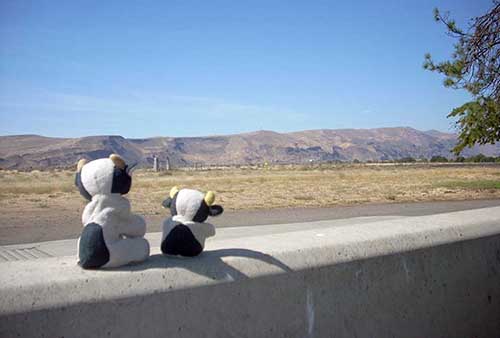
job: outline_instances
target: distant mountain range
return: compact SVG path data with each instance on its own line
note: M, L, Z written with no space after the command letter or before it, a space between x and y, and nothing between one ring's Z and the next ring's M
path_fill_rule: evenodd
M339 161L351 161L355 159L362 161L396 160L404 157L427 158L438 155L452 158L450 151L456 142L456 135L437 131L420 131L407 127L363 129L345 129L333 130L327 129L282 133L263 131L231 135L198 137L156 137L140 139L129 139L119 136L93 136L78 138L55 138L32 135L0 136L0 168L9 169L40 169L72 166L81 158L93 159L107 156L112 153L119 153L129 162L136 162L142 165L152 165L154 155L164 162L168 157L172 166L187 166L195 164L216 165L254 164L263 162L276 163L297 163ZM464 157L482 153L489 156L500 156L500 144L473 147L464 151Z

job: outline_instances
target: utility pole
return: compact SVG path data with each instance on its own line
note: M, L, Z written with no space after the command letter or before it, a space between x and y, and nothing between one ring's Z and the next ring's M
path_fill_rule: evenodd
M166 158L166 168L165 166L166 171L169 171L170 169L170 161L168 155Z
M156 155L153 155L153 169L156 173L157 172L159 171L158 158Z

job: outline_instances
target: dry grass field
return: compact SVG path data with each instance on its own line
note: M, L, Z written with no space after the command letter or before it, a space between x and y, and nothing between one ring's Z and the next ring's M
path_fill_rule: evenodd
M366 165L324 165L312 167L302 166L285 166L266 168L242 168L196 171L180 170L158 173L145 170L135 171L132 189L129 195L134 211L146 216L167 215L166 211L160 205L173 185L216 191L216 201L228 210L285 208L290 207L322 207L368 203L385 203L446 200L489 199L500 198L500 166L441 166L419 165L374 166ZM73 171L57 171L35 172L0 171L0 238L3 229L15 227L19 229L54 225L77 222L85 203L73 185L74 175Z
M222 204L229 210L294 207L322 207L363 203L371 203L494 198L500 197L500 166L469 166L463 167L449 166L424 166L420 165L386 166L348 165L330 166L312 167L289 166L266 169L262 168L206 170L202 171L183 170L157 173L145 170L135 171L132 189L128 195L136 212L148 215L155 215L161 212L161 203L172 186L187 187L203 190L214 190L217 195L217 202ZM0 207L2 211L14 210L21 216L27 210L38 210L49 209L55 212L63 212L68 208L80 207L85 204L73 184L74 173L69 171L34 171L30 172L0 171Z

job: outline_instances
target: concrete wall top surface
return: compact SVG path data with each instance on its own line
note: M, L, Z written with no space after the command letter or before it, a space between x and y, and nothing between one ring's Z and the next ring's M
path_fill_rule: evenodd
M12 314L104 300L123 299L141 295L170 292L181 289L193 288L221 283L228 283L240 280L332 265L369 258L400 253L457 242L492 236L500 234L500 207L488 208L434 215L383 220L379 222L357 223L347 226L315 229L254 236L214 239L207 242L206 251L199 257L190 259L161 256L157 248L153 248L151 258L142 264L110 270L83 270L76 265L76 256L50 258L30 261L8 262L0 264L0 315Z

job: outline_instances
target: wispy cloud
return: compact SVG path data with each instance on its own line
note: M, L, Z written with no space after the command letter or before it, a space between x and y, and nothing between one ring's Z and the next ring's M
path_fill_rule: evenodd
M101 97L68 93L41 91L30 95L27 99L20 97L0 97L0 107L7 108L12 107L34 109L52 109L56 111L100 113L163 113L170 110L203 113L215 118L223 117L227 118L228 113L243 115L274 113L285 113L300 116L291 110L277 107L240 103L220 98L154 94L148 95L134 93L130 95L118 97Z
M40 123L40 115L46 122L63 125L75 129L71 124L79 125L83 130L79 133L104 133L108 132L128 134L132 133L136 136L144 136L174 134L181 135L236 132L247 131L265 128L279 130L287 123L300 123L307 120L307 116L289 109L271 106L235 102L222 98L177 95L168 93L146 93L136 92L125 95L104 97L61 92L39 91L28 94L29 97L12 96L0 94L0 116L7 124L20 116L13 115L12 111L21 112L26 122L35 125Z

